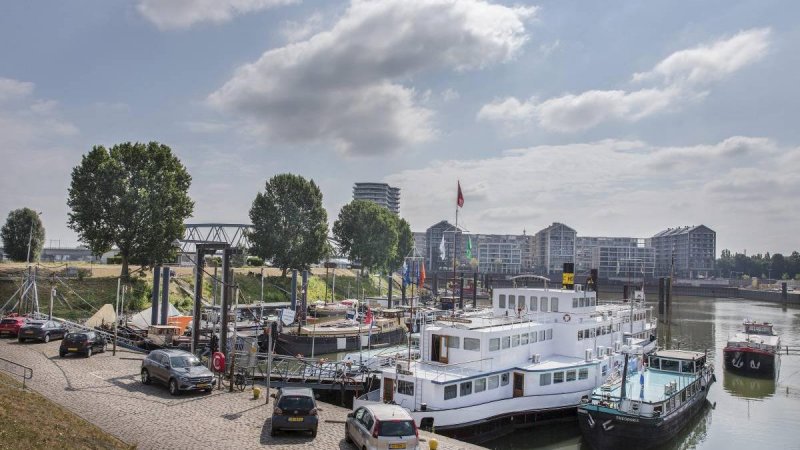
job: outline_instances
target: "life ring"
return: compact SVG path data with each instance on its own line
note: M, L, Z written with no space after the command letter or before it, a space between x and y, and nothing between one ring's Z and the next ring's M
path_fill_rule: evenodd
M225 369L226 363L225 359L225 355L221 352L215 352L212 356L212 368L217 372L223 372Z
M568 322L572 319L571 318L570 314L566 313L565 315L564 313L563 320L564 322Z

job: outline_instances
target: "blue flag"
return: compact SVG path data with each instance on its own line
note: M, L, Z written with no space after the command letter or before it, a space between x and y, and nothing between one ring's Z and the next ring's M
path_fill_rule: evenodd
M404 285L408 285L411 284L411 278L409 268L407 262L404 262L403 267L403 281Z

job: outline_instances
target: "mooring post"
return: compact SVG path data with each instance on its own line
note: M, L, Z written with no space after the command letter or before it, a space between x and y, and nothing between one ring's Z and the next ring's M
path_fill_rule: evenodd
M167 319L169 312L169 295L170 273L170 267L164 266L162 269L162 289L161 296L162 294L161 307L161 316L160 325L167 325Z
M478 279L478 275L477 271L473 273L473 283L472 302L473 310L477 310L477 297Z
M158 325L159 321L159 289L161 277L161 267L158 265L156 265L153 270L153 285L152 292L151 321L151 325Z
M393 278L391 272L388 277L388 283L387 304L387 308L389 309L393 308L392 307L393 281Z

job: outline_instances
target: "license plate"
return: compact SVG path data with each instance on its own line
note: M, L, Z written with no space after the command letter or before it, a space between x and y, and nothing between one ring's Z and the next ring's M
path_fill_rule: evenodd
M76 348L68 348L68 351L73 352L75 352L79 350Z
M195 385L199 388L207 388L211 386L207 383L203 383Z
M29 334L33 334L33 331L27 331L24 333Z
M302 422L303 420L303 418L301 417L291 417L287 420L290 422Z
M389 447L391 449L404 449L406 448L406 444L404 443L393 443L395 444L390 444Z

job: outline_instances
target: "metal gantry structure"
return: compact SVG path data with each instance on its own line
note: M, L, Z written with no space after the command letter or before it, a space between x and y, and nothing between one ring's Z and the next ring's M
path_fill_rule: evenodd
M249 248L250 244L248 234L254 228L251 224L212 223L198 223L196 224L184 224L185 229L183 237L180 241L181 253L196 253L196 243L225 243L229 244L231 248Z

